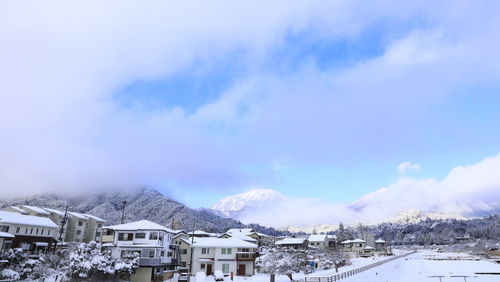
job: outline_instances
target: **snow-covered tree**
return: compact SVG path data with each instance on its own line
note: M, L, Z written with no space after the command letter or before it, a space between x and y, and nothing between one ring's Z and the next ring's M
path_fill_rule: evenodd
M300 250L296 250L292 248L272 248L274 249L269 249L267 253L259 258L256 262L256 266L258 271L262 273L275 274L284 274L288 276L292 280L292 275L301 271L305 271L307 263L307 251Z

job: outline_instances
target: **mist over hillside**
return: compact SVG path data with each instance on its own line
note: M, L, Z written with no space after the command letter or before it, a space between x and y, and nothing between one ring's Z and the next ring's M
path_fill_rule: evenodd
M67 205L71 211L74 211L91 214L107 220L106 224L109 225L120 223L123 205L123 201L127 202L125 209L124 222L128 222L145 219L177 229L182 229L188 231L193 229L201 229L205 231L216 232L224 232L230 228L236 228L242 226L240 222L234 219L222 216L208 209L193 209L188 207L183 204L165 196L153 189L147 188L141 188L132 190L89 194L85 196L63 196L52 194L42 194L17 198L9 200L0 200L0 209L8 206L25 204L58 209L63 211ZM274 232L273 229L268 228L257 225L252 226L261 231Z

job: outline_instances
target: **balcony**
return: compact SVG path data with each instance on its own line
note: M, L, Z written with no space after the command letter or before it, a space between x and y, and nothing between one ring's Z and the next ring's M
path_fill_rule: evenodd
M161 259L162 258L145 258L141 257L140 259L139 257L139 265L142 266L157 266L162 264Z
M237 253L236 256L236 260L239 261L254 261L256 257L256 254L254 253Z

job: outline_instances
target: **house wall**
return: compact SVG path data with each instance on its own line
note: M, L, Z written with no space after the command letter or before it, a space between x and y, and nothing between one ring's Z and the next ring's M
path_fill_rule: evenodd
M212 271L220 270L221 272L223 269L223 264L229 264L229 271L223 274L228 275L232 272L237 275L238 271L238 265L243 264L245 265L245 275L249 276L254 274L254 261L236 261L237 248L231 248L231 254L222 254L221 249L223 248L209 248L209 254L201 254L202 247L192 247L193 255L193 264L192 273L195 274L198 272L206 272L206 268L204 269L201 268L201 264L206 264L209 262L203 261L200 262L200 259L213 259L213 266Z

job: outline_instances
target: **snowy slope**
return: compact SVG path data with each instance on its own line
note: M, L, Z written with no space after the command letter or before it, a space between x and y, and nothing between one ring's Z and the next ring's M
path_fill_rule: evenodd
M210 208L214 210L219 211L223 214L229 217L236 218L240 218L244 213L248 213L253 211L253 210L265 208L276 204L286 199L285 196L278 192L270 189L253 189L246 192L241 193L225 197Z
M437 212L428 212L426 213L422 211L414 209L410 209L400 213L395 217L383 222L395 223L406 224L414 224L419 223L428 219L439 220L445 219L449 219L466 220L467 218L457 214L448 214Z

